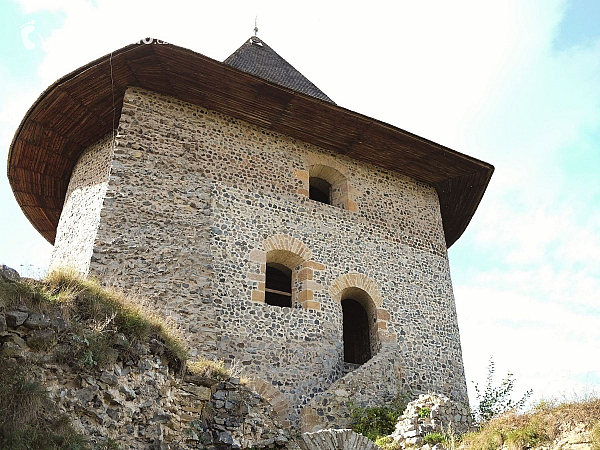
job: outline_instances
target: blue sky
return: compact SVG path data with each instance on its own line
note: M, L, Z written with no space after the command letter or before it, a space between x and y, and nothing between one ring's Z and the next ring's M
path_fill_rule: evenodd
M259 36L340 105L384 121L496 165L496 171L481 204L466 232L449 252L468 380L483 381L489 355L497 361L498 373L514 372L519 390L533 388L535 397L570 397L600 390L600 181L600 3L596 1L545 1L369 2L358 5L303 1L303 8L282 6L281 2L231 2L215 5L211 2L121 2L114 0L6 0L0 4L0 156L6 160L11 139L22 117L41 92L57 78L102 55L146 36L157 37L222 61L251 35L256 14L259 19ZM52 249L36 232L20 212L4 176L0 178L0 261L30 275L43 274ZM34 48L21 36L24 30Z

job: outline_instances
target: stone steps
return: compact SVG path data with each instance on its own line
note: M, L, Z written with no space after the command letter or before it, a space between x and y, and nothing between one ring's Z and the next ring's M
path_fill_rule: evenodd
M346 376L347 374L352 372L362 366L360 365L362 364L357 364L344 362L342 369L342 376L339 378Z

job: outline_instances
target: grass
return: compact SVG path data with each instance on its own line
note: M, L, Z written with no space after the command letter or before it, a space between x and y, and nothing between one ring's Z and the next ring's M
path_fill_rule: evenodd
M0 278L0 312L26 306L30 312L42 313L51 318L62 317L66 323L66 329L53 335L51 339L32 339L32 332L26 342L32 350L52 354L57 362L66 364L83 373L106 367L119 360L126 361L139 359L150 350L165 357L172 369L179 371L186 370L194 375L221 380L229 379L230 375L222 361L201 360L187 364L187 350L170 325L139 302L131 301L118 291L101 286L97 281L83 278L72 271L61 270L50 273L44 280L22 279L14 283ZM17 362L13 359L0 361L0 448L11 450L39 449L100 450L115 450L120 448L119 443L110 439L98 444L90 444L83 435L74 430L68 417L60 412L41 384L34 379L35 362L28 358Z
M30 377L31 368L29 365L8 360L3 362L0 366L0 448L10 450L41 449L39 450L69 449L74 450L91 448L85 443L84 437L73 429L68 418L59 412L57 407L50 399L47 393L39 383Z
M225 380L230 378L230 373L225 367L223 361L217 361L205 359L200 359L193 362L189 362L187 365L187 372L200 377L220 380Z
M590 432L591 442L592 446L592 450L600 450L600 421L599 421L595 423Z
M445 434L437 432L433 432L426 434L423 438L423 442L432 446L439 443L445 443L447 438Z
M564 432L582 423L589 432L595 449L600 450L600 398L589 398L574 402L541 401L529 412L522 414L511 412L499 416L484 423L478 431L464 435L462 441L462 447L475 450L492 450L499 449L505 446L512 449L521 449L530 448L550 443Z
M31 312L40 312L52 317L59 315L71 323L70 329L57 338L55 353L59 362L71 363L83 369L101 368L113 363L118 359L135 359L141 356L145 343L151 341L160 347L170 366L178 370L182 368L187 358L186 348L162 318L128 299L121 292L101 286L96 280L82 278L72 271L59 270L51 273L43 280L23 279L17 282L0 281L0 310L23 305L27 306ZM49 350L41 342L38 349Z

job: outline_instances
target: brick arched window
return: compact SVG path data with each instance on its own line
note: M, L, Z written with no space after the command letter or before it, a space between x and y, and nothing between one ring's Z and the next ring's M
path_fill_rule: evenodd
M286 235L275 235L264 240L263 250L255 249L249 253L249 262L256 264L257 271L248 274L255 285L251 292L251 301L265 303L272 306L287 307L297 307L320 310L322 305L314 299L314 288L322 288L313 279L314 270L322 270L326 267L311 259L311 251L306 245L294 237Z
M265 292L265 303L270 305L284 307L292 307L292 271L293 270L282 264L273 262L267 262L266 265Z
M337 170L329 166L319 164L315 164L309 168L309 198L320 202L348 210L348 183L346 177Z

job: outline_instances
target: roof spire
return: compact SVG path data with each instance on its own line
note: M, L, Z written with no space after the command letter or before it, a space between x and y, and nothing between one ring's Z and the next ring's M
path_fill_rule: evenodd
M257 36L258 31L257 22L257 15L255 18L254 36Z

